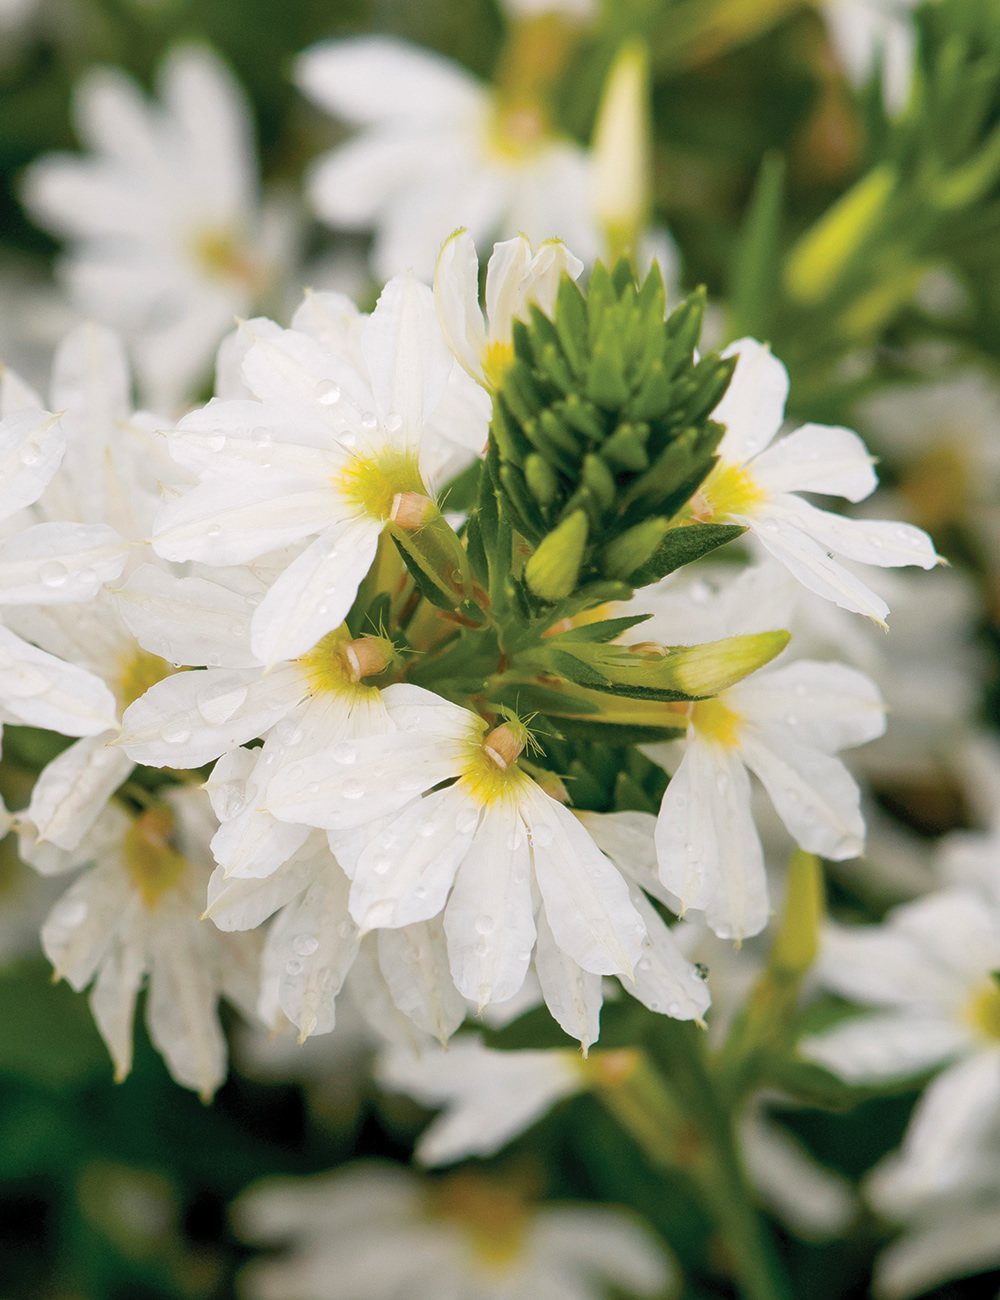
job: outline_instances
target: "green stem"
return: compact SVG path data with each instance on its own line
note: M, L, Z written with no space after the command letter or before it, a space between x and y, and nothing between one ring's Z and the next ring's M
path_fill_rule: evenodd
M652 1166L685 1174L692 1182L703 1208L717 1226L732 1273L747 1300L791 1300L791 1291L753 1197L738 1151L733 1118L725 1112L706 1067L699 1030L670 1020L667 1034L659 1033L650 1053L636 1053L634 1067L599 1083L594 1090L622 1126L635 1138Z

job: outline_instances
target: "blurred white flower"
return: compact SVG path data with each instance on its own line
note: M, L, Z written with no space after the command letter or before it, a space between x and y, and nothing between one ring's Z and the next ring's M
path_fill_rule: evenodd
M456 226L465 226L480 249L491 239L522 233L534 244L553 237L564 240L588 263L599 254L600 240L592 210L592 173L588 151L554 130L541 106L515 99L509 106L490 88L458 65L433 52L382 36L320 43L299 57L295 75L300 88L323 109L361 129L357 136L316 161L308 178L308 194L318 215L335 228L362 229L375 226L374 269L383 278L411 269L429 280L439 249Z
M286 211L261 204L249 106L228 70L209 49L182 45L167 55L159 74L160 102L149 104L135 83L118 69L91 69L77 88L75 107L78 134L91 153L85 156L48 154L28 168L23 185L24 204L40 225L71 243L62 269L72 297L82 311L124 331L131 342L144 395L155 408L170 412L192 397L208 375L214 350L236 314L243 315L276 287L291 252L291 226Z
M260 946L259 935L226 936L199 921L211 863L208 849L213 823L207 799L200 791L176 787L148 800L145 810L129 813L119 804L108 805L90 833L88 866L56 903L42 927L42 944L58 976L79 992L93 981L89 1004L114 1061L116 1079L123 1080L131 1070L134 1010L139 990L147 983L146 1018L150 1036L176 1081L209 1099L226 1076L226 1046L217 1011L217 1000L224 995L250 1016L254 1014Z
M248 1189L234 1207L237 1228L243 1237L255 1243L292 1246L282 1257L256 1261L245 1270L242 1281L248 1300L391 1300L403 1294L423 1300L595 1300L611 1287L636 1295L658 1296L671 1277L663 1249L640 1223L619 1209L591 1204L533 1203L512 1179L466 1171L431 1181L395 1166L363 1165L306 1180L273 1180Z
M711 416L727 429L718 447L718 462L686 509L692 521L740 523L807 588L842 607L884 622L889 607L835 557L883 567L915 565L928 570L941 562L927 533L908 524L846 517L816 508L797 494L803 492L840 496L855 503L871 495L878 483L871 458L859 436L846 428L808 424L774 442L782 423L788 388L788 373L766 346L748 338L732 344L723 355L739 357L729 388Z
M898 1212L926 1197L959 1191L980 1159L980 1145L1000 1117L1000 941L997 914L979 894L953 888L895 908L882 925L857 927L828 924L816 972L821 983L840 995L878 1009L875 1013L852 1018L800 1042L802 1054L851 1082L874 1083L907 1078L945 1067L922 1093L899 1151L885 1158L873 1177L876 1198Z

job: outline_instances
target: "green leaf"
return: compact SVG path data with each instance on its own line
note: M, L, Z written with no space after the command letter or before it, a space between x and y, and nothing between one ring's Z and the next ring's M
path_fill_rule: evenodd
M715 524L694 524L671 529L646 564L629 576L628 581L633 587L640 587L657 581L681 567L695 561L720 546L734 540L745 532L745 528L739 525Z
M780 280L779 275L782 207L784 195L785 162L780 154L773 152L764 156L736 247L731 274L731 332L736 337L751 335L762 339L768 334Z

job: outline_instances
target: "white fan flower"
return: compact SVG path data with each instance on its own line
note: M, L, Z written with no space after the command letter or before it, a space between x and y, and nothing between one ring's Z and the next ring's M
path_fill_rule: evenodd
M444 463L452 473L470 462L486 443L490 403L448 353L438 327L431 291L408 276L388 283L372 316L351 327L349 306L336 294L308 300L289 331L263 319L245 325L248 346L241 364L242 381L258 400L215 401L186 417L168 439L173 456L201 479L194 489L164 505L152 539L157 553L168 560L198 560L215 565L239 565L273 550L316 537L285 569L252 615L251 644L259 661L269 665L301 655L343 621L372 562L383 530L398 519L404 527L407 502L424 500L439 484Z
M168 54L159 72L160 101L149 104L133 81L117 68L91 69L77 88L75 107L78 132L90 155L46 155L27 170L24 203L39 223L71 244L62 268L72 295L82 312L124 330L132 342L139 375L146 397L155 408L170 411L189 398L208 374L214 350L237 314L243 315L271 289L290 252L290 223L277 209L261 209L249 107L229 71L210 50L196 46L180 46Z
M362 929L396 928L443 914L451 967L457 989L479 1008L512 997L523 984L536 942L546 943L546 926L557 948L590 974L625 974L631 978L643 949L647 928L629 897L629 887L573 814L547 794L516 762L528 739L525 729L513 719L489 731L486 722L466 709L438 700L393 712L397 731L331 747L304 762L291 762L272 777L266 792L265 805L278 819L321 827L337 835L368 826L368 843L351 867L350 912ZM542 901L537 929L535 891Z
M467 1170L429 1183L399 1166L369 1164L307 1179L275 1179L250 1188L235 1205L235 1220L242 1237L259 1244L292 1246L279 1258L255 1261L246 1268L241 1281L248 1300L392 1300L399 1295L488 1298L499 1300L594 1300L612 1288L636 1295L660 1295L671 1277L664 1251L646 1227L620 1209L594 1204L533 1203L515 1180Z
M920 1099L900 1149L884 1159L871 1179L872 1196L881 1207L904 1216L925 1197L959 1192L980 1160L980 1147L1000 1116L1000 958L1000 930L995 909L971 891L952 888L895 908L881 926L848 927L828 924L816 970L823 986L876 1010L801 1041L800 1052L852 1083L879 1083L941 1070Z
M700 909L717 935L738 940L762 930L770 908L762 847L752 815L749 772L756 774L785 827L802 848L836 861L858 856L863 846L864 830L858 785L834 754L882 735L886 714L877 687L866 675L842 664L800 660L789 663L779 660L708 700L671 705L685 731L683 754L664 795L657 821L656 840L661 882L673 897L675 910ZM642 636L661 636L673 644L689 644L778 627L788 620L788 590L768 582L770 571L767 567L749 569L718 592L703 584L673 590L669 581L643 592L625 608L652 611L655 616L640 627ZM673 765L674 745L646 746L647 755L668 768Z
M905 523L849 518L816 508L796 494L803 492L840 496L857 503L872 494L878 482L870 457L859 436L846 428L808 424L773 443L782 423L788 388L788 373L767 347L750 338L733 343L723 355L739 357L731 383L711 417L727 429L718 447L718 462L687 507L692 521L740 523L808 589L846 608L884 623L889 606L835 557L882 567L915 565L928 570L940 562L930 538L920 529Z
M515 320L530 321L529 307L533 304L552 317L562 274L577 280L584 266L558 239L545 240L534 253L530 241L523 235L495 245L487 269L485 293L486 317L479 306L479 265L475 244L468 230L458 230L446 241L438 258L434 278L434 292L438 315L446 342L467 373L487 390L496 390L513 355L512 329Z
M295 76L301 90L323 109L361 129L356 137L316 161L307 180L309 198L319 217L337 229L376 228L373 269L382 278L410 269L429 280L440 245L457 226L466 226L478 246L523 232L533 243L558 236L590 263L600 251L600 237L592 208L593 171L587 150L554 130L542 105L517 97L509 104L469 72L439 54L382 36L320 43L299 56Z
M916 53L916 33L912 12L919 0L824 0L821 9L834 46L850 82L862 88L875 72L877 60L881 62L883 100L887 110L896 115L904 109L910 96Z
M222 995L253 1016L260 946L258 935L226 936L199 921L211 865L208 850L212 821L207 799L197 790L174 788L131 815L116 803L105 808L91 843L91 863L55 904L42 929L42 944L57 973L79 992L93 981L89 1005L114 1061L117 1081L130 1073L135 1002L142 985L148 984L146 1018L150 1035L176 1081L209 1099L226 1076L226 1047L216 1007Z

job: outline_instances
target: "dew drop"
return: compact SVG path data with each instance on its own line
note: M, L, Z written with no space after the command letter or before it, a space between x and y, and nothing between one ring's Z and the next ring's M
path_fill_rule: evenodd
M29 442L19 451L19 458L22 464L29 466L36 464L41 460L41 450L37 443Z
M59 561L50 561L40 566L39 575L43 584L48 587L53 588L61 587L65 583L68 576L68 568Z
M221 656L217 653L210 653L207 658L208 666L213 667L221 666Z
M374 431L378 425L378 421L376 415L371 412L366 412L362 414L360 421L361 427L367 432Z
M535 848L543 848L551 844L554 838L554 834L550 827L544 824L540 824L531 828L531 837L532 843Z
M402 428L403 422L402 416L396 412L391 412L386 417L384 424L385 429L391 433L397 432Z
M422 822L417 829L417 834L422 838L429 838L433 836L435 831L435 824L433 820L429 819Z
M162 739L169 744L182 744L188 741L191 735L191 730L184 719L174 719L164 725L162 732Z
M319 944L318 940L314 935L305 933L295 937L292 943L293 950L299 957L306 957L310 956L317 951Z
M226 436L221 433L214 433L208 437L207 444L210 450L214 452L218 452L224 449L226 442Z
M372 868L375 874L382 876L386 875L392 866L392 858L386 854L379 854L374 857L372 861Z
M344 798L351 800L355 800L363 798L366 792L364 785L358 779L350 778L344 782L342 789L342 794Z
M305 964L298 958L292 958L285 963L285 972L291 976L296 976L302 973Z
M494 918L486 914L481 914L474 920L474 928L477 933L481 935L487 935L491 933L495 927L495 923Z
M221 526L217 523L213 523L207 527L206 531L208 536L213 538L219 536L221 533Z
M357 442L357 437L353 432L347 431L340 435L339 442L345 447L349 449L355 447Z
M324 406L333 406L340 400L341 392L339 385L335 381L325 378L317 383L314 390L317 401Z
M232 687L225 684L204 690L197 698L197 705L200 715L211 725L221 725L230 719L247 699L248 689L243 686Z
M355 927L351 921L345 920L337 924L336 931L339 937L344 938L349 938L355 933Z
M251 440L254 445L259 446L265 446L270 443L272 436L271 430L263 426L258 426L251 431Z
M475 945L474 951L477 956L482 957L486 956L489 950L489 946L485 939L480 939Z

